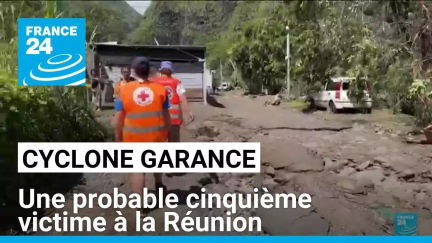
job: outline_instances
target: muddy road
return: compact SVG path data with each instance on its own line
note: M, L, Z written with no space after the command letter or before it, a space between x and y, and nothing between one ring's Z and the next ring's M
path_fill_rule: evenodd
M261 142L262 173L258 175L250 174L218 174L220 182L214 185L207 174L189 174L170 177L163 176L169 192L175 192L181 197L206 187L208 192L218 192L222 194L230 192L249 193L255 187L265 187L273 192L308 193L312 196L313 207L307 210L291 209L241 210L237 215L258 215L262 220L264 232L235 233L231 232L217 232L211 234L218 235L393 235L393 213L404 212L418 212L418 235L431 235L432 216L432 151L429 145L406 145L401 138L406 131L399 127L392 130L379 128L382 121L372 120L368 116L374 115L344 115L343 120L326 113L306 114L284 107L263 106L265 97L251 98L233 94L216 97L211 106L195 103L191 104L197 120L182 129L182 141L230 142ZM96 192L112 193L112 187L119 187L122 192L129 192L125 174L86 174L84 184L77 187L74 191L87 193ZM157 223L155 235L205 235L208 233L190 232L163 232L163 208L151 212ZM80 214L93 217L103 216L112 223L117 215L114 209L97 208L82 210ZM225 209L197 209L192 213L199 216L225 215ZM133 232L135 212L122 210L123 215L131 220L131 229L123 234L143 234ZM100 121L108 123L113 111L106 111ZM112 229L114 225L108 225L108 230L100 234L120 235ZM181 205L175 210L184 216L187 210L185 205ZM154 187L153 176L147 176L148 187ZM67 211L71 211L72 202L68 201ZM99 234L91 231L90 235ZM69 235L74 233L63 233Z

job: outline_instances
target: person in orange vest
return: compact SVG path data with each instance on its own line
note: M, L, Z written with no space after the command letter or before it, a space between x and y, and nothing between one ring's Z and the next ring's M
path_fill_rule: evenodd
M172 76L172 74L174 71L172 67L172 63L168 61L161 62L160 70L161 76L152 78L152 80L163 85L168 92L169 101L171 106L169 110L170 112L172 127L169 142L180 142L180 126L183 122L183 112L187 113L189 118L188 123L192 122L194 118L192 113L189 108L186 95L186 91L180 81Z
M163 86L157 83L149 81L150 64L147 58L143 57L137 57L132 64L132 68L137 77L137 81L128 83L122 86L118 98L115 102L115 108L117 112L116 139L117 142L167 142L171 126L171 122L169 112L169 102L167 92ZM143 190L145 186L145 174L141 173L130 174L129 181L132 191L142 196ZM154 174L155 178L157 192L160 187L164 188L162 181L162 174Z
M131 75L131 72L130 67L122 67L121 69L121 73L123 77L115 84L114 91L114 98L117 98L118 94L119 96L119 91L121 87L122 86L127 83L131 81L135 81L135 79L129 75Z
M123 77L117 82L116 83L114 87L114 92L113 96L114 100L118 98L119 93L122 86L127 83L136 80L132 77L131 76L131 70L129 66L127 66L121 68L121 73ZM117 119L116 115L115 113L111 120L111 124L114 126L115 126Z

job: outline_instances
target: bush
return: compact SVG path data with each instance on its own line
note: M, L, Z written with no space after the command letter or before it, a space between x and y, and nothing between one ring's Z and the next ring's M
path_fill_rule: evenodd
M17 174L17 142L102 142L113 137L104 127L97 122L91 110L86 105L86 100L84 95L85 89L80 87L57 88L39 87L20 87L16 85L16 79L3 73L0 77L0 148L0 181L1 185L0 190L0 234L10 230L19 232L20 228L16 217L29 215L33 210L24 210L20 207L18 199L19 188L27 190L33 188L36 192L52 194L57 193L66 193L81 181L82 174Z

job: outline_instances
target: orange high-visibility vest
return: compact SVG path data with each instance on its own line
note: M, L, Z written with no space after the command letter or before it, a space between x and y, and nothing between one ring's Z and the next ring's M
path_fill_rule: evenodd
M120 97L122 101L124 110L126 114L123 131L123 142L166 142L168 138L168 134L163 115L163 104L166 99L166 90L162 85L152 82L130 82L122 86L120 93Z
M131 77L130 76L129 81L127 81L123 79L116 83L114 89L114 97L118 97L118 96L120 93L121 86L125 85L126 84L131 81L135 81L135 79Z
M114 97L118 97L119 93L120 95L120 90L121 86L122 86L128 83L127 81L123 80L120 81L115 84L114 91Z
M180 98L177 92L177 85L181 83L180 82L179 80L171 77L163 76L159 76L161 77L155 77L151 80L164 86L167 91L170 103L170 107L169 112L170 110L171 123L174 125L181 125L183 121L182 117L181 104Z

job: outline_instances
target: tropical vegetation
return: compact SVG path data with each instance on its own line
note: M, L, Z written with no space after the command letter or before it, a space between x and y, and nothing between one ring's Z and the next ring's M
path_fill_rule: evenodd
M87 33L95 33L94 37L100 41L107 40L118 32L101 32L104 28L105 21L113 17L113 9L99 9L98 5L88 5L82 13L70 7L68 11L60 11L56 1L2 1L0 5L1 30L0 37L0 182L0 234L8 233L9 234L22 233L18 224L18 216L31 215L32 210L24 210L19 206L18 193L20 188L27 190L31 188L41 193L66 193L83 178L81 174L17 174L17 142L99 142L111 139L111 135L106 128L97 122L87 98L86 88L78 87L23 87L17 85L17 17L44 17L48 18L78 16L86 17L87 12L94 13L87 23Z
M207 61L211 69L218 71L223 70L223 79L256 93L266 89L271 93L284 92L286 85L287 62L285 58L287 54L286 47L287 34L290 34L290 74L293 96L305 95L314 90L320 89L330 76L348 76L366 79L370 82L374 97L375 105L390 108L397 112L404 112L415 116L419 125L428 124L432 119L430 111L430 79L431 33L430 26L431 3L424 1L278 1L269 2L249 1L236 2L230 1L193 3L177 2L152 2L149 13L145 15L136 31L130 38L131 42L152 44L155 38L165 44L206 44L208 48ZM366 86L363 82L356 82L350 88L350 96L360 99ZM219 75L215 75L216 82L220 82Z
M349 76L357 78L349 92L352 97L360 99L366 86L360 80L365 77L370 84L376 107L383 107L413 115L420 127L432 122L431 76L432 36L431 23L432 3L425 1L256 1L153 1L143 18L124 1L0 1L0 148L0 219L0 232L20 233L16 216L29 213L21 210L18 204L18 188L33 188L41 192L66 192L81 179L81 175L17 174L17 142L106 141L112 137L105 128L97 122L86 98L86 90L82 88L24 87L17 86L17 17L84 17L87 21L87 42L115 41L138 44L185 45L206 45L208 51L206 60L209 68L222 73L222 79L214 74L214 82L227 81L252 93L259 93L265 89L272 93L285 93L287 69L287 35L290 35L290 73L292 98L307 94L320 88L331 76Z

